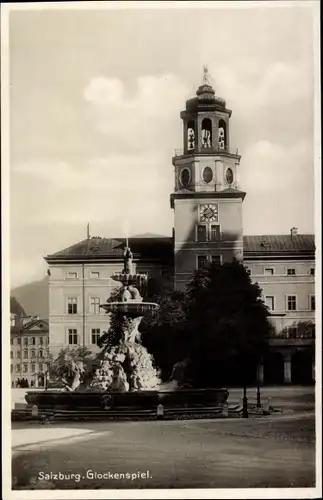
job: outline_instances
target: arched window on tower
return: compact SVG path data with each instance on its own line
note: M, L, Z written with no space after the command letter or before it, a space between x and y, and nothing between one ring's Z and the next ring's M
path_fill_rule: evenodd
M211 148L212 142L212 123L210 119L208 118L204 118L202 122L202 133L201 131L202 138L201 136L202 141L201 142L202 148Z
M226 129L226 124L224 120L220 120L219 122L218 135L218 146L220 150L225 150L227 146Z
M192 150L195 149L195 122L193 121L189 121L187 125L187 148L188 150Z

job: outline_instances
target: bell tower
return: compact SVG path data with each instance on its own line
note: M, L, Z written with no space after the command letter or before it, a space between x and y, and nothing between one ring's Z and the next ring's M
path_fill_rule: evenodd
M174 210L175 288L183 289L196 269L202 268L212 261L223 262L234 259L243 260L242 209L242 204L246 193L239 190L239 173L240 157L237 150L233 152L230 146L230 124L231 110L227 109L225 100L216 96L210 81L208 70L205 65L202 85L197 89L196 96L187 101L185 109L180 115L183 122L183 149L175 151L175 155L172 160L175 176L175 188L171 196L171 206Z

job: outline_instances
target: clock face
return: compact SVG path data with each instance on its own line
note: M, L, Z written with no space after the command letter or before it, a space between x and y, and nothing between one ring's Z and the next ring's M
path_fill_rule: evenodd
M218 220L218 206L213 204L210 204L206 205L201 205L200 208L200 220L202 221L209 222L213 222Z

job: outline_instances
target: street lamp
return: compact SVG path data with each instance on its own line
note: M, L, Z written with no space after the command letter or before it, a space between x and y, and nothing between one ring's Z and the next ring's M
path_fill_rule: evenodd
M243 391L243 405L242 417L244 418L248 418L248 406L247 391L246 382L244 382Z
M258 362L257 371L257 405L256 403L257 408L261 408L261 399L260 388L263 375L261 377L261 373L263 369L263 358L261 358L259 364Z

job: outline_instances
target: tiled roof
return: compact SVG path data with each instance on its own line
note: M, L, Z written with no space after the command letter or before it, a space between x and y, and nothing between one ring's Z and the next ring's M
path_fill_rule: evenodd
M303 235L263 235L243 236L244 253L246 257L256 255L260 257L265 255L314 254L315 250L314 235L307 234ZM84 259L102 260L109 259L122 259L125 245L125 238L109 238L93 237L75 244L65 249L44 258L47 262L63 260L75 260L80 261ZM141 235L129 238L129 244L135 258L140 259L170 261L173 255L173 239L170 237L148 234Z
M47 320L40 319L29 317L31 318L25 317L27 318L20 318L20 319L15 325L10 328L10 333L12 334L16 333L18 334L31 333L38 330L41 332L42 331L47 332L49 327L49 324ZM28 321L24 323L24 320Z
M82 260L83 258L90 259L122 259L125 245L125 238L110 238L92 237L92 238L84 240L69 247L44 258L47 262L65 259L70 260ZM156 236L147 234L129 238L129 245L135 258L146 259L159 259L166 260L173 257L173 241L171 237Z
M294 235L288 234L290 235L266 235L244 236L243 240L244 246L244 254L253 253L259 254L278 253L292 254L307 253L315 253L315 239L313 234L300 234Z

